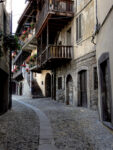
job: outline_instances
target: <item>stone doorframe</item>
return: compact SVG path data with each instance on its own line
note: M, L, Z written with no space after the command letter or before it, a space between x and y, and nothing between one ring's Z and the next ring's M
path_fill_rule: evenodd
M87 108L90 108L90 88L89 75L89 68L86 66L81 66L80 68L76 69L75 76L75 81L76 85L75 90L75 94L76 106L78 106L78 81L79 77L77 76L79 76L79 72L85 70L87 74Z
M99 107L100 119L103 123L103 117L102 102L102 97L101 90L102 86L101 79L101 64L107 60L108 61L108 65L109 77L109 84L108 82L109 88L110 100L111 106L111 122L113 126L113 109L112 108L113 108L112 93L111 79L110 66L109 57L109 53L107 52L105 53L104 53L99 57L98 62L98 67L99 81Z
M45 77L45 96L47 97L51 97L52 95L52 75L49 73L47 73ZM50 87L49 88L51 89L48 89L47 81L51 81L50 82ZM47 76L48 78L49 76L50 80L48 80ZM50 96L48 93L50 92ZM49 90L51 91L47 91L48 90Z
M65 75L64 79L65 81L64 80L65 86L64 84L65 88L65 102L64 102L66 105L67 97L67 92L66 85L67 77L70 75L72 77L73 85L73 106L75 104L74 99L75 99L74 92L75 91L74 88L75 90L74 85L75 83L73 79L74 79L72 74L69 72Z
M68 73L66 80L66 103L67 105L73 105L73 79L71 75L69 74ZM69 84L68 78L72 79L70 80L72 83L72 103L70 104L70 98L69 101L67 98L69 97L69 93L67 91L69 90L67 88L69 88L68 85L69 87L68 82ZM69 104L68 104L68 103L69 103Z

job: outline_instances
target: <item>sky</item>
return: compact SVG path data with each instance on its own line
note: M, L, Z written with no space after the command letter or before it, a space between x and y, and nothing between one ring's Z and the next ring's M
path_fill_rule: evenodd
M13 18L12 16L13 20L13 33L15 33L18 23L18 21L25 8L27 4L25 4L25 0L12 0L12 10Z

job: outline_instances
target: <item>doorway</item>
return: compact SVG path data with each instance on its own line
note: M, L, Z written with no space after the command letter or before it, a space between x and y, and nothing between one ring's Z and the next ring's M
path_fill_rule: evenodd
M66 96L67 94L66 99L66 104L68 105L72 105L73 103L73 81L71 75L68 75L66 81Z
M7 111L8 107L9 99L8 97L9 93L9 87L8 80L9 82L8 74L1 69L0 70L0 114L1 114Z
M102 109L102 113L103 121L111 122L111 91L110 82L111 84L110 79L110 75L109 58L105 60L100 64L100 81L101 85L100 83L101 89L101 95L102 107L101 105Z
M22 82L20 82L19 91L19 95L23 95L23 86Z
M85 70L83 70L79 72L78 75L78 106L87 107L87 71Z
M51 76L48 72L45 79L45 93L46 97L51 97Z

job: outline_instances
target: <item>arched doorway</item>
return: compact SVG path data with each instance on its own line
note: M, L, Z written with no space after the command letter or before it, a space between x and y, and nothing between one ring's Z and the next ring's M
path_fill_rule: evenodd
M66 104L68 105L73 104L73 80L71 76L72 75L68 75L66 81Z
M83 70L79 72L78 75L78 106L88 107L87 106L87 71L85 70Z
M48 72L45 79L45 93L46 97L51 97L51 76Z

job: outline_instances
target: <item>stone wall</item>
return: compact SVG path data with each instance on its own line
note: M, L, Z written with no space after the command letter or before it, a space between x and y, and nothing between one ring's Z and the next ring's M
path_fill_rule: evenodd
M87 54L82 57L81 57L66 64L59 68L57 68L56 73L56 100L62 102L66 102L66 94L67 96L66 89L66 84L67 76L70 75L72 76L73 84L73 105L78 105L78 72L82 70L86 70L87 72L87 98L88 104L87 102L87 107L93 109L97 109L97 102L98 104L97 95L97 90L94 90L94 80L93 69L96 65L95 51L92 52ZM62 89L59 90L58 87L58 77L62 77Z

